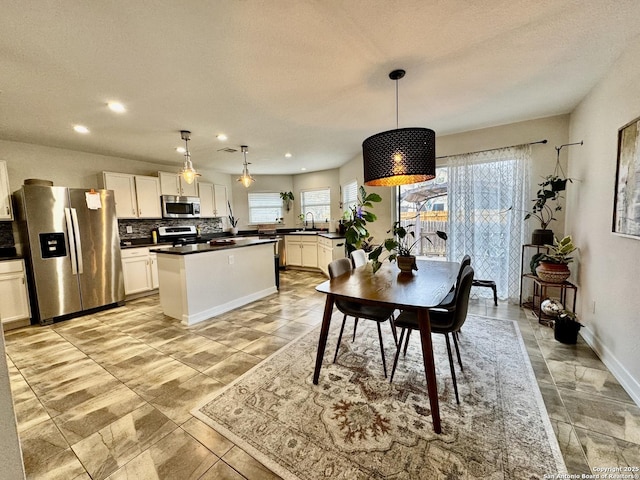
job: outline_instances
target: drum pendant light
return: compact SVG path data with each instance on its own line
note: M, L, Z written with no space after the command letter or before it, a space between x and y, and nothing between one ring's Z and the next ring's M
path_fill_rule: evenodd
M190 139L190 131L181 130L181 137L185 142L185 159L184 164L182 170L177 174L180 176L189 184L192 184L197 176L200 176L193 167L190 156L190 153L188 149L188 142Z
M393 186L423 182L435 178L435 131L425 128L398 128L398 80L404 77L406 71L399 69L391 72L388 77L396 82L396 129L379 133L368 138L363 142L364 180L365 185L372 186Z

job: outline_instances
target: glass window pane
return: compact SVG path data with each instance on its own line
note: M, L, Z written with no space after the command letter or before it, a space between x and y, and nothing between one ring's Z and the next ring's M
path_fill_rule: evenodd
M249 215L249 224L264 223L274 223L279 221L282 216L282 201L278 192L265 192L261 193L248 193Z

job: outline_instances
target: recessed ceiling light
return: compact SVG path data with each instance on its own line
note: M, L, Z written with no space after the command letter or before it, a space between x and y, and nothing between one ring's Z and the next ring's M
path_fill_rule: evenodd
M177 147L176 149L176 153L177 152L182 154L186 152L186 151L184 147Z
M302 171L306 171L307 170L306 167L302 167L301 170Z
M288 152L283 155L287 158L291 158L292 156L292 154Z
M228 139L227 135L220 133L222 134L218 134L216 138L220 141L226 141Z
M89 133L89 129L85 126L81 125L76 125L72 128L78 133L85 134Z
M126 108L122 103L118 102L108 102L108 108L114 112L118 113L122 113L126 112Z

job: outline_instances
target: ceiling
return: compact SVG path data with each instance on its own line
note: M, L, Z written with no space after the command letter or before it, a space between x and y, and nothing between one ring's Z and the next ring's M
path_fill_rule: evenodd
M399 67L408 72L399 83L399 127L428 127L442 135L570 112L605 74L630 41L640 33L640 3L636 0L254 0L118 1L43 0L36 2L3 2L0 23L0 139L32 143L171 165L178 169L183 159L174 149L182 144L179 130L192 131L190 146L194 167L239 174L243 163L239 145L248 145L251 174L290 174L339 167L359 154L365 137L396 127L395 87L387 73ZM125 104L128 112L116 115L105 107L113 99ZM74 124L87 125L91 133L83 136L71 130ZM225 143L215 139L220 132L229 136ZM218 150L224 148L238 149L234 154Z

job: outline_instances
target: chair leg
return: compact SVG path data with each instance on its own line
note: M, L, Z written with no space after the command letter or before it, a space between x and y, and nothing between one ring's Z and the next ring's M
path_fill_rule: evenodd
M353 334L352 342L355 341L357 327L358 325L358 320L359 320L356 316L355 320Z
M409 328L405 342L403 356L406 356L407 348L408 348L409 338L411 334L412 330L410 329Z
M494 305L497 306L498 306L497 297L497 287L494 285L492 285L493 294L494 298Z
M453 382L455 395L457 404L459 404L459 397L458 393L456 377L454 368L453 359L452 355L450 342L449 338L448 333L445 333L446 344L448 352L448 355Z
M337 344L336 351L334 356L333 363L337 362L336 361L343 333L346 321L347 315L345 314L343 318L343 321L341 327Z
M452 332L452 335L456 352L457 357L459 365L461 369L461 371L464 371L463 366L461 361L461 357L459 349L457 332Z
M402 328L400 337L399 342L397 345L397 350L395 356L390 379L390 383L392 383L395 372L397 365L405 332L406 328Z
M384 349L382 336L380 322L376 322L377 324L379 339L381 352L383 367L384 373L384 377L387 378L387 374L386 361Z

